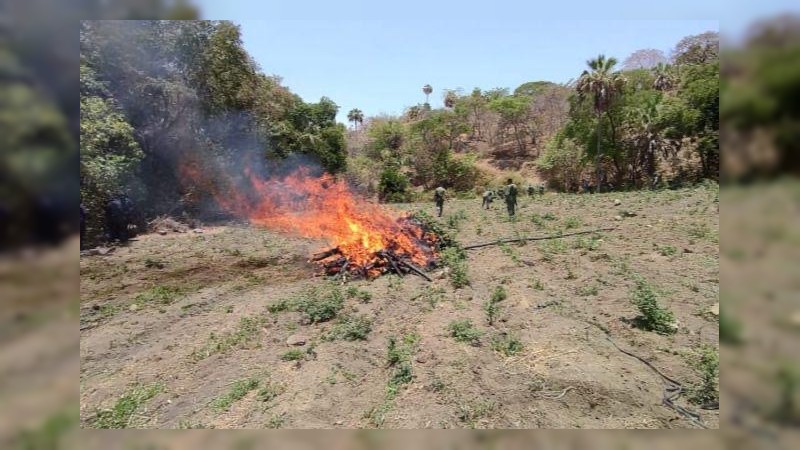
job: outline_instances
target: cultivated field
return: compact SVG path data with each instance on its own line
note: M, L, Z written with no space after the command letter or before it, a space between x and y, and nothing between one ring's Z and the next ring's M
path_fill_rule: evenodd
M553 194L521 198L516 220L509 220L502 202L484 212L478 199L448 201L442 221L463 245L508 238L615 227L612 231L528 243L490 246L466 251L467 260L454 262L455 268L432 271L433 283L416 276L391 276L341 283L314 275L318 268L307 262L309 254L327 247L325 242L287 236L242 224L208 227L198 232L144 235L106 255L81 256L81 425L87 427L210 428L677 428L718 427L719 413L713 408L715 357L718 351L719 221L717 185L674 190L593 195ZM675 403L698 415L696 419L661 404L666 382L648 365L621 350L637 355L687 390ZM634 300L647 307L654 301L661 309L649 309L651 321L643 320ZM394 206L406 210L433 210L433 203Z

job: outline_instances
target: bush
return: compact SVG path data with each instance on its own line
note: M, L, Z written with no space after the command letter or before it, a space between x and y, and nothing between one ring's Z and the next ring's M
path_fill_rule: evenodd
M677 330L673 313L667 309L662 307L658 303L658 299L655 291L645 279L638 278L632 296L632 302L638 308L642 315L638 319L640 327L647 330L654 331L660 334L674 334Z
M325 290L318 288L313 289L295 301L294 310L304 313L307 318L313 323L317 323L330 320L336 316L343 307L344 301L344 297L341 290L335 286Z
M378 189L379 193L379 197L381 201L390 202L405 202L409 201L409 193L407 192L409 185L409 181L407 177L401 173L394 166L389 166L384 169L380 176L380 180Z
M701 378L701 382L693 387L690 391L689 400L696 404L704 405L713 403L719 401L719 359L717 349L707 346L703 348L697 365Z
M451 335L456 341L469 343L474 346L480 346L480 339L483 334L480 330L476 329L472 322L468 319L452 321L447 328Z
M454 247L450 247L445 249L441 252L442 262L451 269L450 276L452 285L456 288L464 287L470 284L470 282L467 271L466 255L462 249Z
M487 318L489 325L493 325L494 321L499 313L500 311L499 303L507 298L507 294L505 290L502 286L498 286L493 293L491 298L484 303L484 311L486 312Z
M492 339L492 349L507 356L512 356L523 350L524 346L520 340L513 336L507 335L500 337L496 337Z
M572 139L563 139L558 136L549 142L542 155L537 162L538 167L544 175L549 186L566 191L577 190L580 185L580 179L586 165L586 157L583 148Z
M349 341L362 340L366 340L367 336L371 330L372 321L367 317L362 315L358 316L346 315L339 319L339 321L331 330L327 337L329 339L341 339Z

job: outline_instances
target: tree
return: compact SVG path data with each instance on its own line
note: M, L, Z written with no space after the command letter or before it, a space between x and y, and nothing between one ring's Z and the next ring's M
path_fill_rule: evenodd
M457 100L458 96L455 91L450 90L446 90L445 92L444 99L444 106L447 108L452 108L454 107Z
M664 64L668 62L667 58L661 50L653 49L641 49L634 52L626 58L623 64L623 68L626 70L645 69L652 69L660 64Z
M526 124L529 108L529 101L527 97L505 96L489 102L489 108L499 114L501 120L500 125L501 129L507 128L511 128L516 141L519 154L524 154L526 148L524 139L528 132Z
M696 35L687 36L680 40L673 51L673 58L675 63L680 65L703 64L709 63L719 59L719 32L710 31Z
M348 121L353 123L356 130L358 129L358 125L363 123L364 118L363 113L360 109L354 108L349 111L347 115Z
M544 92L549 88L556 86L556 84L548 81L534 81L532 82L527 82L522 84L515 89L513 94L516 96L523 96L534 97Z
M425 103L428 104L429 102L429 96L432 92L433 90L431 86L432 85L427 84L423 86L422 90L426 97Z
M593 107L597 121L597 151L595 156L597 193L601 188L600 166L601 152L601 124L602 114L607 112L615 99L621 92L626 80L620 73L613 70L617 62L616 58L607 58L601 54L597 58L588 60L587 64L592 71L585 70L580 77L576 85L576 90L581 100L591 97L593 101Z
M673 89L676 84L676 78L672 66L662 63L660 63L652 69L655 78L653 82L653 89L660 91L668 91Z

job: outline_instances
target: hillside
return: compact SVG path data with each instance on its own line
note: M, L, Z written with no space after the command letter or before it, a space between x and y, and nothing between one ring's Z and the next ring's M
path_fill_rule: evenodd
M202 232L148 234L107 254L84 255L81 259L81 425L88 427L207 428L328 428L361 427L410 428L696 428L696 422L661 404L665 382L645 364L615 348L607 336L623 350L639 356L687 389L676 404L696 413L704 426L717 428L720 415L686 399L716 394L716 385L703 385L702 354L718 349L718 322L712 310L719 294L718 189L711 184L697 188L596 195L554 194L521 198L518 218L511 222L499 204L485 212L476 198L448 202L442 221L463 245L514 236L542 235L613 226L612 231L518 245L491 246L467 251L466 286L455 288L453 276L434 271L433 283L414 276L388 276L339 284L336 280L317 277L307 258L326 243L235 224L202 228ZM677 332L663 335L643 327L631 299L650 295L676 316ZM337 314L332 320L311 324L296 304L312 305ZM401 205L397 208L433 210L431 203ZM453 321L471 320L472 326L452 327Z

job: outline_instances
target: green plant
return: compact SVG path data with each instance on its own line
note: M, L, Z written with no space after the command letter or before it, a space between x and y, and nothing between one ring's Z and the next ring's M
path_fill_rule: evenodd
M493 302L497 303L507 299L507 292L506 292L504 287L502 286L497 286L493 292L490 300Z
M415 350L416 344L419 339L419 335L411 333L403 336L402 341L398 344L396 336L389 336L387 347L387 362L389 366L394 366L402 362L409 362L411 356Z
M281 359L285 361L294 361L302 359L305 357L306 353L305 351L298 349L293 349L288 351L287 351L281 355Z
M578 294L582 296L594 296L598 295L598 287L595 285L584 285L578 288Z
M354 298L358 299L362 303L369 303L372 298L372 294L369 292L361 290L354 286L349 286L346 291L347 298Z
M464 402L460 403L458 407L458 416L459 420L467 424L470 428L474 428L478 421L490 413L496 408L496 404L492 401L474 401Z
M507 294L503 286L497 286L494 291L490 299L485 302L483 307L486 314L489 325L493 325L494 321L499 313L500 310L499 303L507 298Z
M411 382L413 378L413 373L411 365L409 362L403 362L396 367L387 385L387 395L390 397L394 397L401 386Z
M277 429L282 427L285 422L285 414L273 414L267 423L267 428L273 429Z
M125 394L119 398L111 409L105 410L98 410L92 421L93 428L114 429L127 428L131 426L131 422L134 414L138 412L143 405L158 394L164 391L164 385L160 383L155 383L144 386L140 386Z
M378 188L379 197L382 201L393 202L405 202L409 200L409 193L407 192L409 185L409 179L403 174L393 165L388 165L380 175L380 180Z
M283 386L275 383L267 382L256 394L256 399L262 402L268 402L274 399L278 396L283 392L284 388Z
M493 338L491 343L492 349L507 356L512 356L523 350L524 346L522 342L517 338L511 335L504 335L497 337L497 336Z
M213 333L210 335L209 340L205 346L192 352L191 357L194 361L199 361L217 353L226 353L236 348L244 348L256 342L259 334L266 321L265 316L260 316L245 317L241 318L238 328L234 331L225 333L219 336Z
M323 322L334 318L339 311L343 308L344 302L344 298L340 289L336 286L331 286L326 289L319 288L315 288L299 298L294 302L293 306L296 310L301 312L313 323Z
M471 320L466 319L452 321L448 326L447 329L455 340L459 342L465 342L475 346L480 345L480 339L483 334L480 330L476 329Z
M465 211L462 209L460 209L448 217L447 222L448 227L455 230L459 230L461 223L468 219Z
M153 303L163 305L168 305L172 303L185 293L186 289L173 286L156 286L146 290L146 291L139 293L135 298L135 302L143 304Z
M285 298L275 303L268 305L267 308L268 312L273 313L273 314L286 311L290 309L290 304Z
M426 301L432 309L435 306L444 299L444 295L445 291L442 287L434 287L426 286L421 293L414 297L412 300L422 299Z
M487 317L487 321L489 325L493 325L495 320L500 312L500 308L498 304L490 299L484 303L483 308L485 312Z
M703 347L696 367L700 373L701 381L690 389L689 400L696 404L704 405L713 403L719 401L719 359L717 349L710 346Z
M658 302L658 296L655 290L647 281L638 276L632 295L632 303L639 309L641 316L637 318L639 326L644 329L656 332L660 334L674 334L677 330L673 313L669 310L660 306Z
M577 249L582 249L590 251L594 251L600 248L601 244L601 238L595 235L588 238L578 238L572 246Z
M581 219L577 217L572 216L567 218L564 221L564 225L566 229L571 229L579 227L582 223Z
M677 248L673 246L669 245L664 245L666 246L657 246L659 253L663 256L673 256L678 253L677 252Z
M462 249L454 247L448 247L441 252L442 261L450 268L450 277L453 287L458 288L464 287L470 284L470 282L467 271L466 254Z
M372 321L368 317L361 315L357 316L351 315L346 315L341 317L328 334L327 338L331 340L337 339L341 339L349 341L362 340L366 340L371 330Z
M544 286L540 279L534 279L533 278L531 287L536 290L544 290Z
M260 385L259 380L253 378L235 381L229 392L215 399L212 403L212 408L217 411L227 411L233 403L241 399L251 391L255 389Z

